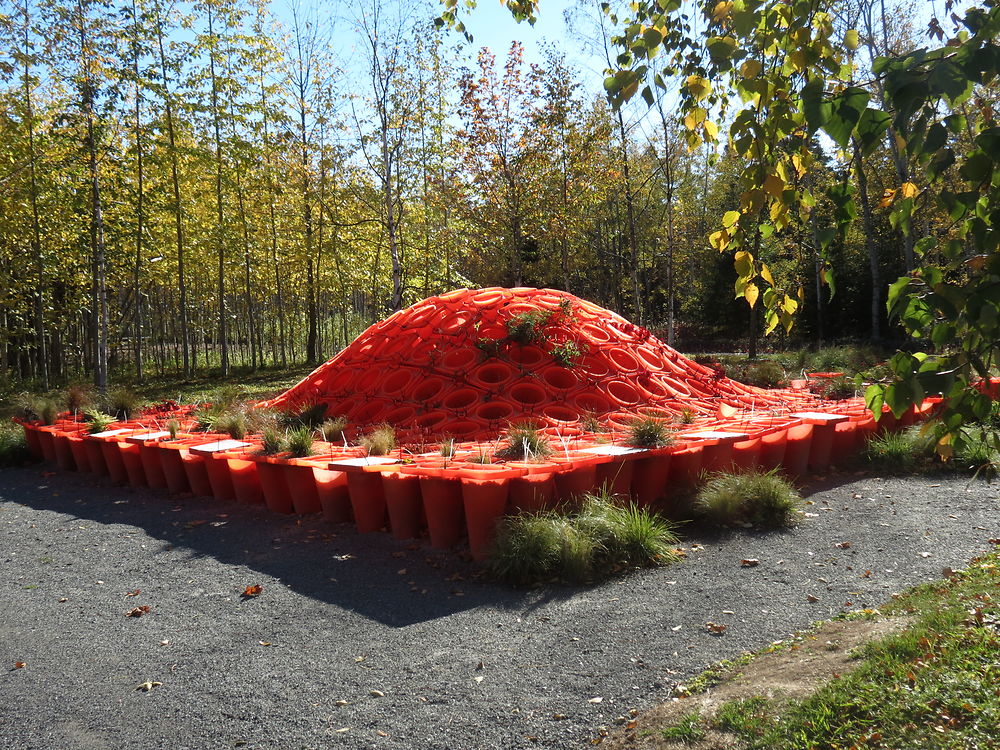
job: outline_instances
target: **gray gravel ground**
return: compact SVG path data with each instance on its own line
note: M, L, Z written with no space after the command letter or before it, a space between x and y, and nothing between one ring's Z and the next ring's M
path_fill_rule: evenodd
M321 522L314 518L279 517L260 509L103 485L90 478L32 468L0 471L0 746L1 750L118 748L444 748L579 747L631 708L643 709L668 696L673 686L718 660L760 647L841 611L876 606L904 587L939 575L943 566L960 567L1000 534L1000 486L954 478L884 479L842 474L810 488L804 523L785 533L690 534L688 559L668 569L644 571L594 587L513 590L476 577L477 568L457 555ZM261 584L261 596L242 600L240 593L250 584ZM728 625L721 636L707 632L706 621ZM152 612L137 619L125 611L146 604ZM163 683L147 693L136 688L147 681ZM743 558L759 558L758 567L740 567Z

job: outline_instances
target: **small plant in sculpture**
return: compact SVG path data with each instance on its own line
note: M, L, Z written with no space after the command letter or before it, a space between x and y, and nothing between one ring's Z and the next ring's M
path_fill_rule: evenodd
M495 452L495 457L501 460L538 460L543 459L552 453L552 448L546 436L539 431L538 427L528 422L516 425L511 425L506 432L505 438L507 445Z
M348 423L346 416L340 416L336 418L324 420L319 427L319 431L324 441L332 443L336 442L341 443L346 440L344 431Z
M286 438L288 449L293 457L307 457L313 454L313 429L307 425L303 425L289 431Z
M87 432L94 434L102 432L108 428L108 426L115 422L115 417L104 413L96 409L88 409L83 412L85 420L89 422L90 426Z
M360 445L366 449L369 455L383 456L389 454L392 450L396 448L396 438L395 431L389 424L383 424L378 426L369 433L361 438Z
M669 445L674 441L666 422L650 417L637 418L629 425L626 443L631 446L641 448L657 448Z

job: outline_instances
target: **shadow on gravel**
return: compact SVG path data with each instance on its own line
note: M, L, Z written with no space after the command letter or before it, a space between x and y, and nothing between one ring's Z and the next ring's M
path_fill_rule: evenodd
M192 556L210 556L222 562L277 578L298 593L332 604L392 627L406 627L486 605L519 611L535 606L538 600L550 601L572 596L574 589L527 592L510 589L486 580L481 569L458 551L431 550L426 539L397 541L386 532L359 535L351 524L328 524L318 516L281 516L261 507L187 496L170 496L165 491L112 486L87 475L53 472L40 464L29 468L0 470L0 499L99 523L139 528L161 543L155 553L183 565L185 551ZM254 583L249 572L247 584Z

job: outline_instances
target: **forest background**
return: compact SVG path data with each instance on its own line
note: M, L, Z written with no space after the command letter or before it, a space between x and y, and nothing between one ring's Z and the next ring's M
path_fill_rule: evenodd
M550 286L593 300L650 327L681 350L730 350L754 345L765 325L743 299L731 258L708 241L724 215L739 207L739 159L716 138L693 139L670 84L615 110L602 92L601 64L614 68L613 27L599 2L568 6L563 38L526 52L520 44L492 52L434 25L437 3L271 4L263 0L208 0L191 4L158 0L0 0L0 376L5 386L42 388L84 377L141 380L157 375L320 363L385 314L427 296L461 286ZM914 267L913 243L936 231L943 218L931 209L916 215L906 236L890 214L894 198L910 181L911 168L890 134L874 149L840 149L821 135L811 145L820 167L809 172L817 204L761 244L757 256L794 291L802 310L790 339L779 327L775 345L848 339L878 342L903 335L889 328L884 314L887 284ZM876 58L920 46L939 23L934 4L916 0L846 0L835 5L838 34L857 29L856 76L874 101L884 96L869 71ZM835 185L853 184L861 218L831 242L822 240L837 211Z

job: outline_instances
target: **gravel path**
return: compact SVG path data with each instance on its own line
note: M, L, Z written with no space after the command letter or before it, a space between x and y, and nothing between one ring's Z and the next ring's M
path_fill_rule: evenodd
M284 518L234 504L172 498L157 492L108 487L78 475L45 472L37 468L0 471L0 744L5 750L118 748L445 748L578 747L631 708L645 709L668 695L672 686L720 659L758 648L846 609L876 606L897 590L960 566L1000 535L1000 486L951 478L882 479L842 474L810 489L807 519L792 531L768 534L745 532L687 539L688 559L671 568L641 572L591 588L549 587L517 592L476 578L476 568L456 555L306 518ZM263 586L256 599L239 596L251 583ZM728 625L721 636L707 632L706 621ZM125 617L136 606L151 607L143 617ZM757 567L740 567L743 558L759 558ZM163 683L146 692L136 689L145 682Z

